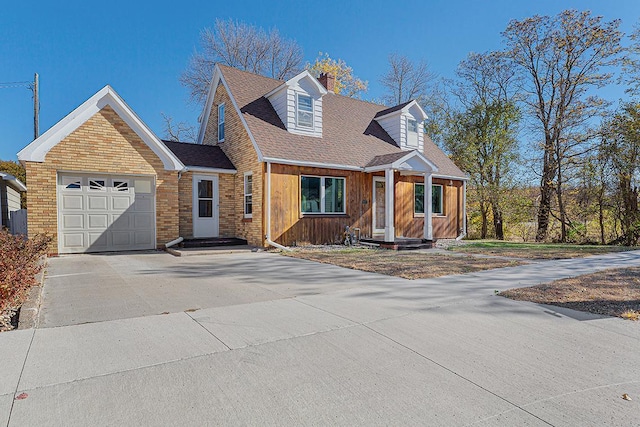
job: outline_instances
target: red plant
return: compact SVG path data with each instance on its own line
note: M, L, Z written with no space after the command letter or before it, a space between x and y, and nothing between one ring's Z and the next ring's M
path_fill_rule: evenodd
M47 249L52 239L46 235L37 235L28 240L25 236L13 236L5 230L0 230L0 312L12 308L16 308L20 306L27 296L29 289L36 284L36 274L41 271L44 266L41 260L42 256L47 253Z

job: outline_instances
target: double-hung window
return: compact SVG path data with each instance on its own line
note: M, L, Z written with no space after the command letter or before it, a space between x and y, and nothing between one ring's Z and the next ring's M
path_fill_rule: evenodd
M301 176L301 212L305 214L345 214L345 178L329 177Z
M218 106L218 142L224 142L225 136L225 104L223 103L219 105Z
M311 96L301 94L297 94L297 126L307 128L313 128L313 100Z
M252 218L252 172L247 172L244 176L244 218Z
M417 125L417 121L413 119L408 119L407 121L407 125L408 131L413 133L417 133L418 130Z
M443 215L443 185L434 184L432 187L432 213L438 215ZM414 214L424 214L424 189L425 187L423 183L414 183Z

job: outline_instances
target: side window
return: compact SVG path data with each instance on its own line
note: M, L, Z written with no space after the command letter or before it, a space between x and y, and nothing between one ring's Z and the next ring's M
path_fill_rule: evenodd
M223 142L225 139L225 103L218 105L218 142Z
M247 172L244 176L244 218L252 218L252 172Z
M443 215L443 185L432 185L432 214Z
M302 213L335 214L343 214L346 212L345 207L345 185L346 179L339 177L325 177L301 176L301 197L300 204Z
M414 183L414 214L424 214L424 187L425 187L423 183Z

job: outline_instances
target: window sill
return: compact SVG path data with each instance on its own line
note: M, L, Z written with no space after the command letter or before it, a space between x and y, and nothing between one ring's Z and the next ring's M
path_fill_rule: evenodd
M243 218L242 221L243 222L245 223L252 222L252 218Z
M348 217L350 216L345 213L338 213L334 214L330 213L301 213L299 218L350 218Z

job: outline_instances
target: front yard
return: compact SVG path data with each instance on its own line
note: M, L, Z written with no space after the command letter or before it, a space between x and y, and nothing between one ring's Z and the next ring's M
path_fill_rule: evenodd
M287 256L336 265L342 267L411 279L420 279L437 277L446 275L470 273L484 270L514 266L524 264L519 261L491 258L481 258L433 253L427 253L411 251L398 251L361 248L322 247L324 248L301 248L289 253L283 253Z
M601 315L614 316L637 320L640 315L640 267L623 269L613 269L582 276L560 280L527 288L512 289L498 294L511 299L544 304L548 304Z
M536 260L544 260L574 258L617 252L626 251L633 249L628 247L620 246L582 245L546 243L524 243L497 241L488 241L468 241L461 245L453 246L447 249L460 253L489 255Z

